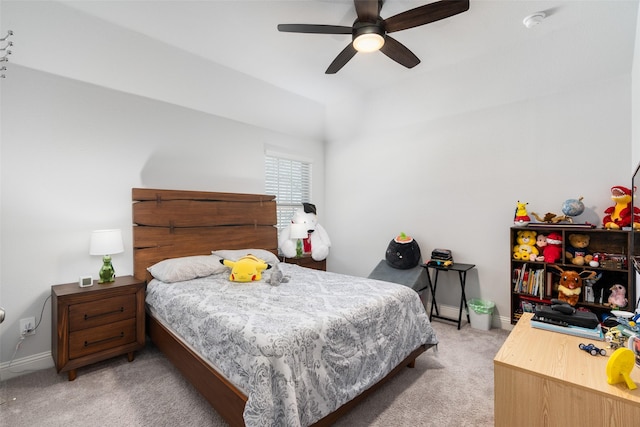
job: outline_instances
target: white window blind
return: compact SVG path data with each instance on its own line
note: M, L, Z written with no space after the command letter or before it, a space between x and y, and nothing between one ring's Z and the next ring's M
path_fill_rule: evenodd
M304 161L291 159L267 154L265 157L265 186L266 194L276 195L278 229L281 229L288 225L296 209L301 207L302 202L310 202L311 194L311 163Z

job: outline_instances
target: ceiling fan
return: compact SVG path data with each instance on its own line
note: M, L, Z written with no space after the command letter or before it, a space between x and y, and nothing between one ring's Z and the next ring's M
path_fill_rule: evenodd
M469 7L469 0L443 0L435 2L406 11L385 19L380 18L380 13L383 4L383 0L354 0L357 18L351 27L335 25L295 24L281 24L277 27L279 31L284 32L324 34L352 34L352 41L334 60L326 70L325 74L336 74L358 52L371 52L379 50L391 59L408 68L412 68L421 62L407 47L387 34L416 27L440 20L467 11Z

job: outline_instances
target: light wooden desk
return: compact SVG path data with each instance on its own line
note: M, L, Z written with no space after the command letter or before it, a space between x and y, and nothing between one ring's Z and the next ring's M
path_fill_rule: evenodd
M607 343L534 328L530 326L531 313L524 313L494 359L495 427L528 426L617 426L624 427L640 425L640 367L635 366L630 376L639 387L630 391L624 383L613 385L607 383L606 368L608 357L592 356L578 348L578 344L592 342L600 348L606 347Z

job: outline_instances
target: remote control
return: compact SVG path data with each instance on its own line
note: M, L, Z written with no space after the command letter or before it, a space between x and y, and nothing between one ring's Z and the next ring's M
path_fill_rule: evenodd
M555 304L551 306L552 309L561 313L571 315L575 313L575 308L567 304Z

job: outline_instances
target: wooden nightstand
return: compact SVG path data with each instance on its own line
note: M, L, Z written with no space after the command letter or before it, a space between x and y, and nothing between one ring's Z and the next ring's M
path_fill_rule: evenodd
M281 258L283 262L288 263L300 265L300 266L319 270L326 271L326 260L316 261L309 255L304 255L299 258L289 258L283 257Z
M145 311L144 307L145 293L145 282L130 276L121 276L111 283L100 284L95 281L92 287L79 287L78 282L52 286L52 355L58 372L68 372L69 382L77 377L76 369L80 367L127 353L130 363L134 358L134 351L144 347L145 339Z

